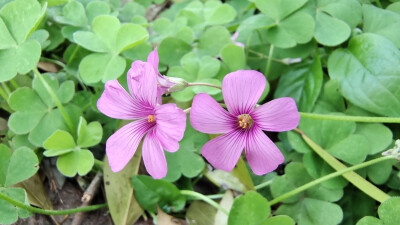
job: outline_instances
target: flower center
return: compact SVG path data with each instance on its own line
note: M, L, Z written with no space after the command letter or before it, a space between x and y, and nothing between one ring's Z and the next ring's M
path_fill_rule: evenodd
M155 116L153 115L149 115L147 118L149 123L155 122Z
M249 114L243 114L239 116L238 117L238 123L240 127L244 129L249 128L253 125L253 120Z

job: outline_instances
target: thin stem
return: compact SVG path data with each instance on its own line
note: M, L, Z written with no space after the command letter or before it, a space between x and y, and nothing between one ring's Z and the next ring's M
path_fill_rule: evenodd
M266 78L268 79L268 75L270 70L272 59L273 57L274 45L271 44L270 46L268 58L265 71L264 72Z
M96 159L94 159L94 164L99 167L102 168L104 167L104 162L100 160Z
M0 87L0 94L3 99L7 102L8 100L8 96L6 92L5 92L3 88Z
M366 180L358 174L352 171L347 173L343 174L343 177L353 184L356 187L374 199L381 203L390 197L390 196ZM301 135L303 139L314 151L317 154L327 163L333 168L337 171L347 169L347 167L342 163L317 144L311 139L303 132L299 129L296 128L295 131Z
M67 67L66 66L65 64L57 60L51 59L44 57L39 58L42 60L40 61L44 61L52 63L57 65L63 68Z
M6 84L7 83L3 82L1 84L8 96L11 92L9 88Z
M380 0L375 0L375 2L379 8L382 8L382 4L381 4Z
M212 199L220 199L224 197L224 194L215 194L213 195L206 195L207 198Z
M187 83L187 86L206 86L216 88L222 90L222 87L217 85L206 83L194 82L192 83Z
M24 203L17 201L10 197L0 192L0 199L2 199L20 208L26 209L27 210L33 213L48 215L63 215L72 214L80 212L84 212L96 210L102 208L104 208L108 206L108 204L102 204L94 205L86 207L80 207L72 209L62 210L47 210L33 207L29 205L25 205Z
M394 156L387 156L383 157L380 157L351 167L341 170L335 172L324 176L310 182L301 186L278 197L270 201L270 205L273 205L278 203L284 200L310 188L316 185L349 172L369 166L377 163L391 159L394 159Z
M272 180L268 180L268 181L262 183L253 187L257 190L264 188L268 186L272 183Z
M188 190L182 190L179 192L183 195L194 197L197 199L198 199L202 200L206 202L217 209L221 211L228 216L229 216L229 212L217 203L211 199L204 195L200 193Z
M310 113L300 112L301 117L303 118L307 118L323 120L328 120L349 121L358 122L377 123L400 123L400 117L374 117L354 116L333 115L327 114L320 114Z
M18 89L19 87L18 83L14 80L12 80L14 79L10 80L10 84L12 85L14 89Z
M48 84L47 82L40 73L37 68L34 68L33 71L36 76L40 79L48 93L49 93L56 105L60 111L67 125L72 133L75 134L75 130L72 122L70 118L64 108L61 102L56 95L52 89Z

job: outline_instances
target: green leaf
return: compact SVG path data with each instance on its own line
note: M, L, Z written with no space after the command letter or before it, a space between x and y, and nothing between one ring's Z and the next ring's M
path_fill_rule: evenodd
M257 225L267 219L270 214L270 207L268 201L258 193L254 191L249 191L244 195L237 198L235 200L230 211L228 219L228 225L244 225L242 224L251 225Z
M116 35L120 27L120 23L118 19L116 17L109 15L102 15L97 17L93 20L92 27L93 31L100 40L111 50L117 50L116 46L117 46L116 40L117 42Z
M328 46L335 46L340 44L349 38L351 33L351 30L348 24L341 20L331 16L323 11L317 11L316 16L316 25L314 34L317 41L322 44Z
M357 106L366 110L385 116L400 116L400 92L397 92L397 88L400 84L400 73L397 67L400 62L400 52L394 44L385 38L381 36L373 34L362 34L351 39L347 49L338 49L331 54L328 61L328 69L330 77L339 81L341 91L344 97Z
M101 15L106 15L110 14L111 8L110 9L110 5L108 2L96 1L91 1L93 2L89 2L86 7L87 17L90 23L91 22L98 16Z
M76 150L59 156L57 160L57 167L60 172L64 175L70 177L74 177L77 173L81 176L83 176L90 172L90 171L93 167L94 163L94 158L93 154L89 150L83 149L79 150Z
M73 81L67 81L63 82L60 86L58 81L56 77L58 75L48 74L42 74L43 78L53 91L61 102L61 103L65 103L69 102L72 98L74 94L74 89L75 89ZM37 77L35 77L32 82L32 86L35 91L40 97L41 99L47 106L50 109L56 106L56 105L52 97L49 93L47 89L44 85L41 79Z
M178 65L179 65L180 59L187 53L191 51L191 46L185 42L180 39L171 37L163 40L160 44L158 51L160 59L160 63L171 66Z
M301 201L294 204L285 204L279 207L276 213L282 215L287 215L295 219L296 222L300 225L318 225L322 224L327 225L334 225L338 224L342 221L343 217L343 213L339 205L332 203L315 199L306 198Z
M235 18L236 14L236 12L234 8L228 4L221 4L220 2L216 1L207 1L204 5L204 14L206 21L207 24L212 25L220 25L225 24L230 22Z
M42 9L39 3L35 0L15 0L5 5L0 11L0 16L3 20L14 39L18 44L22 44L26 39L31 32L42 15Z
M234 44L227 44L221 51L222 60L226 63L231 71L235 71L241 69L245 69L246 63L245 53L243 48Z
M0 50L2 49L6 49L11 47L15 45L16 45L16 43L8 30L7 26L6 25L0 17Z
M73 150L76 146L75 142L71 134L68 132L61 130L57 130L48 138L47 138L43 145L43 146L46 150L44 153L45 156L50 157L48 156L53 156L60 155Z
M260 225L295 225L295 221L293 219L286 215L279 215L269 218L264 222Z
M139 147L138 149L125 168L117 173L112 172L106 157L103 170L104 172L104 184L107 201L111 216L115 224L131 224L135 223L138 218L142 215L143 211L136 199L134 193L131 180L132 176L137 174L139 169L141 158Z
M370 216L366 216L364 217L358 221L356 225L384 225L384 223L380 220L377 218Z
M393 135L391 130L389 128L382 124L377 123L373 124L371 124L359 123L358 125L357 123L357 128L355 133L358 134L363 135L368 141L370 146L370 150L369 154L372 155L381 152L387 148L392 142Z
M199 40L199 44L198 45L199 51L201 51L208 55L213 56L215 56L219 54L221 50L226 44L231 43L230 34L228 30L224 27L218 26L213 26L206 30Z
M278 86L274 94L274 98L285 97L290 97L294 98L298 106L300 111L307 112L312 111L314 105L320 93L322 86L323 78L323 74L322 70L321 63L318 57L311 63L313 64L302 66L297 66L292 69L288 72L281 76Z
M156 212L156 206L157 204L160 208L167 209L166 211L175 210L179 210L179 208L173 208L179 205L185 206L181 204L185 202L184 197L180 194L179 189L172 184L166 181L162 180L156 180L148 176L142 175L133 176L132 181L135 192L136 199L142 207L144 209L152 212Z
M11 154L11 150L5 145L0 145L0 161L2 164L0 167L0 181L1 181L0 185L8 187L27 179L32 176L38 171L39 167L39 162L37 157L35 153L30 149L26 147L22 147L16 150Z
M393 197L388 199L381 204L378 209L378 213L380 218L383 222L386 225L397 225L400 220L400 214L398 213L400 209L400 198L398 197Z
M91 51L103 53L110 51L103 41L95 34L91 32L87 31L78 31L73 33L73 38L76 43Z
M79 72L81 76L83 81L87 84L91 84L96 83L100 81L105 82L120 77L125 70L126 65L126 61L123 57L116 55L101 53L95 53L87 56L82 60L79 66Z
M118 53L122 52L126 50L134 47L140 44L149 37L147 30L141 26L134 24L123 24L118 31L116 39L117 43L116 49Z
M24 134L30 132L39 122L46 113L47 108L43 103L38 95L31 88L23 87L18 89L10 95L9 102L10 107L17 112L12 113L9 119L8 124L11 130L17 134Z
M3 224L14 224L18 219L18 217L22 218L26 218L32 215L31 214L31 213L25 210L15 206L8 202L4 200L0 199L0 223ZM20 202L22 202L26 205L29 205L29 203L24 189L20 188L9 188L5 189L0 189L0 192Z
M69 1L63 8L63 16L56 16L55 19L60 23L66 24L78 27L83 27L87 25L88 25L88 21L86 15L85 9L81 2L73 0L74 1Z
M396 28L400 26L400 15L397 13L382 9L376 7L372 5L364 4L362 8L364 21L363 22L363 31L367 33L373 33L381 35L387 38L391 41L398 47L400 47L400 30Z
M369 179L374 183L379 185L383 184L388 180L390 176L392 171L392 167L394 163L393 161L385 161L369 166L367 169L367 174Z
M266 15L272 19L274 24L271 25L266 28L266 36L269 42L274 45L281 48L288 48L296 46L298 44L306 43L310 41L313 35L315 23L312 17L308 14L295 10L297 10L307 2L306 0L297 1L293 0L266 0L268 1L260 0L255 1L257 8L261 10Z
M96 121L87 124L86 120L82 117L80 117L80 119L78 127L78 136L77 145L80 147L84 148L94 146L98 144L101 140L102 139L103 131L102 127L100 123Z

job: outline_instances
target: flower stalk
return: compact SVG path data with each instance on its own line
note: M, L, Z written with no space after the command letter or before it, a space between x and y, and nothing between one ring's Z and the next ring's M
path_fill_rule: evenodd
M74 214L80 212L84 212L91 211L107 207L109 205L107 204L101 204L84 207L80 207L72 209L62 210L48 210L37 208L31 206L15 200L12 198L0 192L0 199L2 199L20 208L22 208L34 213L46 215L65 215Z
M182 190L181 189L180 194L196 198L197 199L202 200L219 210L221 211L228 216L229 216L229 212L224 208L216 202L214 201L210 198L200 193L188 190Z
M269 201L270 205L273 205L283 201L284 200L291 197L312 187L328 180L353 171L384 161L392 159L394 159L394 156L384 156L372 160L355 165L351 167L346 168L324 176L305 184L276 198ZM269 182L264 182L267 183Z
M348 121L359 122L374 123L400 123L400 117L375 117L355 116L346 116L340 115L320 114L312 113L300 112L300 116L303 118L317 119L320 120L327 120Z

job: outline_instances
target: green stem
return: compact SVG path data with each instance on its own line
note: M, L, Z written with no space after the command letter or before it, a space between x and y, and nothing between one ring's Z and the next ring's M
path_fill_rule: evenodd
M70 118L64 108L61 102L56 95L52 89L48 84L47 82L40 73L37 68L34 68L33 71L36 76L40 79L48 93L49 93L56 105L60 111L67 125L72 133L75 134L75 130L72 122Z
M265 71L264 73L266 78L268 79L268 75L270 70L272 59L273 57L274 45L271 44L270 46L268 58Z
M19 87L18 83L14 80L12 80L14 79L10 80L10 84L12 85L14 89L18 89Z
M375 0L375 2L379 8L382 8L382 4L381 4L380 0Z
M202 200L206 202L217 209L221 211L228 216L229 216L229 212L217 203L211 199L204 195L197 192L192 191L188 190L182 190L179 192L183 195L194 197L194 198Z
M7 102L8 100L8 96L6 92L5 92L3 88L0 87L0 94L3 99Z
M206 195L207 198L212 199L220 199L224 197L224 194L215 194L213 195Z
M376 123L400 123L400 117L374 117L354 116L333 115L327 114L320 114L310 113L300 112L301 117L303 118L307 118L323 120L327 120L348 121L359 122Z
M27 210L33 213L48 215L65 215L72 214L80 212L84 212L96 210L98 209L107 207L107 204L101 204L84 207L80 207L72 209L62 210L47 210L33 207L29 205L25 205L24 203L17 201L10 197L0 192L0 199L2 199L20 208L26 209Z
M391 197L385 193L381 190L366 180L358 174L352 171L347 173L343 174L343 177L353 184L356 187L374 199L382 203L382 202ZM303 139L314 151L317 154L326 162L333 168L337 171L347 169L347 167L317 144L300 130L296 128L295 131L301 135Z
M319 178L299 187L280 196L270 201L270 205L273 205L278 203L284 200L310 188L316 185L349 172L369 166L386 160L393 159L394 159L394 156L384 156L386 157L382 157L371 160L345 169L337 171Z
M100 160L96 159L95 158L94 163L95 165L102 168L104 167L104 162Z
M257 190L264 188L268 186L272 183L272 180L269 180L267 181L255 186L254 188Z
M9 96L11 92L9 88L6 84L7 83L3 82L1 84L5 91L8 97L8 94Z
M206 86L216 88L222 90L222 87L217 85L206 83L194 82L192 83L187 83L187 86Z
M63 68L67 67L66 66L65 64L57 60L51 59L45 57L41 57L40 60L43 61L52 63L59 66Z

